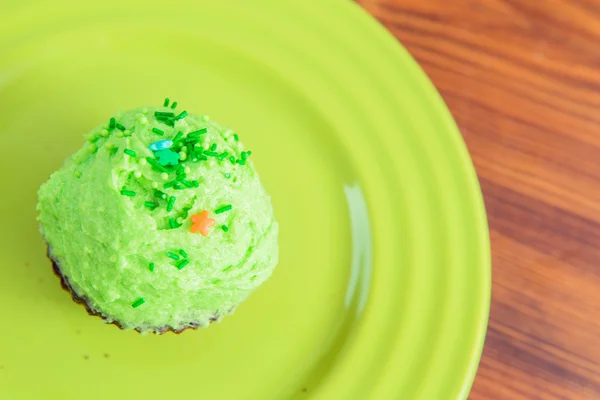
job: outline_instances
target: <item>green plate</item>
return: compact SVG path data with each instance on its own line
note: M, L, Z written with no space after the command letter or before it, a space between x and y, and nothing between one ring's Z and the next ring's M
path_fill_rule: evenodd
M465 399L478 365L488 316L490 291L490 254L485 214L477 179L462 139L441 99L414 61L381 26L351 1L248 1L180 0L152 3L141 0L69 1L25 0L0 3L0 164L4 178L0 199L0 240L3 258L0 264L0 399L140 399L197 397L204 399ZM281 258L274 276L230 317L209 329L161 336L143 336L106 325L73 303L52 272L35 221L36 189L83 142L82 135L116 110L159 103L167 95L193 112L204 113L242 133L274 202L281 229Z

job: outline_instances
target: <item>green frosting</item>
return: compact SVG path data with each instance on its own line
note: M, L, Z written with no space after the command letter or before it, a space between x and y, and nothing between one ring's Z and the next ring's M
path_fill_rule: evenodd
M51 255L77 295L86 299L91 309L102 314L108 322L117 322L125 329L135 329L141 332L159 332L168 328L179 330L189 326L205 326L229 313L271 275L278 259L278 227L269 197L262 186L252 163L250 153L245 151L236 134L203 116L159 114L174 112L168 107L152 108L148 107L120 113L88 134L86 144L39 188L38 203L40 230L49 246ZM204 211L215 221L207 236L191 232L192 217ZM160 140L172 140L177 136L181 137L169 150L153 151L148 146ZM157 190L167 195L163 200Z

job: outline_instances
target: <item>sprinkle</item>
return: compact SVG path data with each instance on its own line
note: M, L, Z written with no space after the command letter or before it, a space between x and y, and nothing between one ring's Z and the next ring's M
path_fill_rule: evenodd
M187 158L187 153L183 151L182 151L178 153L180 155L180 159L181 161L185 161Z
M167 252L167 256L172 259L178 261L176 260L180 260L180 256L171 252Z
M186 168L182 165L180 165L176 170L176 174L179 175L183 173L184 173L185 169Z
M177 175L175 180L177 181L181 181L186 179L185 178L187 177L187 174L183 173Z
M239 165L245 165L246 163L246 161L242 159L238 159L237 162Z
M188 112L184 110L180 114L175 117L175 120L180 120L184 118L188 115Z
M157 134L162 136L163 134L164 136L164 131L158 128L154 127L153 129L152 127L152 132L153 132Z
M116 122L115 118L110 118L109 124L109 128L112 129L114 129L116 126Z
M167 210L168 212L172 211L176 200L176 197L172 196L170 196L169 201L168 199Z
M232 164L235 164L235 158L234 156L230 156L229 159Z
M154 190L154 197L162 199L166 199L167 198L167 194L159 190Z
M233 135L235 141L237 141L235 142L239 141L239 136L236 134Z
M124 152L126 154L132 157L136 157L137 155L135 151L129 149L125 149Z
M176 109L176 108L178 104L179 103L175 101L175 102L172 103L171 108L172 109Z
M217 144L215 143L213 143L210 148L211 151L215 151L217 148Z
M136 192L128 190L121 190L120 193L125 196L132 197L136 196Z
M170 100L169 98L165 98L163 105L165 107L167 107L169 104Z
M174 180L172 181L167 182L162 186L166 189L172 187L174 187L178 182L177 180Z
M165 174L168 170L163 166L155 159L150 157L147 157L146 159L148 163L152 165L153 167L162 172L165 172Z
M177 165L180 159L180 155L177 153L169 149L165 149L157 152L154 154L158 157L158 161L162 166L171 165Z
M252 151L247 151L247 155L250 156L252 153Z
M115 124L116 128L122 131L124 131L127 129L121 124L116 124L116 126Z
M201 135L206 133L207 132L207 128L204 128L188 133L187 137L190 138L196 137L200 137Z
M224 212L228 211L232 209L232 205L230 204L221 207L215 210L215 214L220 214Z
M182 184L186 187L190 188L195 187L193 183L184 179L178 182Z
M208 156L214 157L218 157L220 155L216 152L212 151L205 151L204 154Z
M172 229L174 229L178 227L176 222L174 218L170 218L169 221L169 227Z
M190 229L190 233L195 233L200 232L204 236L208 236L209 232L208 228L209 228L215 224L215 220L210 218L207 210L203 210L200 214L196 214L191 216L192 225Z
M139 307L140 306L145 303L145 299L143 298L139 298L132 303L132 307L135 308Z
M246 152L242 152L241 155L241 159L245 161L247 158L247 154Z
M180 261L175 265L178 270L182 270L183 268L189 264L189 260L188 259L184 259Z
M229 229L226 225L222 225L221 228L224 232L228 232L229 230Z
M158 204L154 202L150 201L145 201L144 204L144 206L152 210L153 210L158 207Z
M178 251L183 257L187 258L188 256L188 255L183 249L179 249Z
M196 180L192 180L191 183L193 187L198 188L199 186L199 182Z
M154 114L157 119L166 119L175 117L175 114L171 112L160 112L156 111Z
M169 140L160 140L149 145L148 148L153 151L158 151L166 149L168 149L173 146L173 141Z
M222 153L218 156L218 159L222 161L223 160L228 156L228 152L226 151Z
M149 269L152 273L154 271L155 267L155 263L151 262L149 264Z
M229 179L231 176L231 174L230 173L226 173L224 174L225 178Z
M179 131L174 138L173 137L172 143L177 143L184 135L184 133L180 131Z

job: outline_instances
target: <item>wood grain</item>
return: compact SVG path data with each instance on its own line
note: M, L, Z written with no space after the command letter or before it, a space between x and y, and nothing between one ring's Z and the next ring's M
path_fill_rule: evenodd
M442 94L459 126L472 156L482 186L490 223L493 259L493 289L490 324L480 368L470 396L471 400L494 399L600 399L600 0L361 0L361 4L387 27L408 49L419 62Z

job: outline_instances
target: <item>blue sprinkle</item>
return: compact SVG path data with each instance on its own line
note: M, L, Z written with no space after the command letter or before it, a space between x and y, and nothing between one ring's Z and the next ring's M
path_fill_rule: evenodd
M174 143L170 140L160 140L149 145L149 149L153 151L158 151L166 149L169 149L173 144Z

